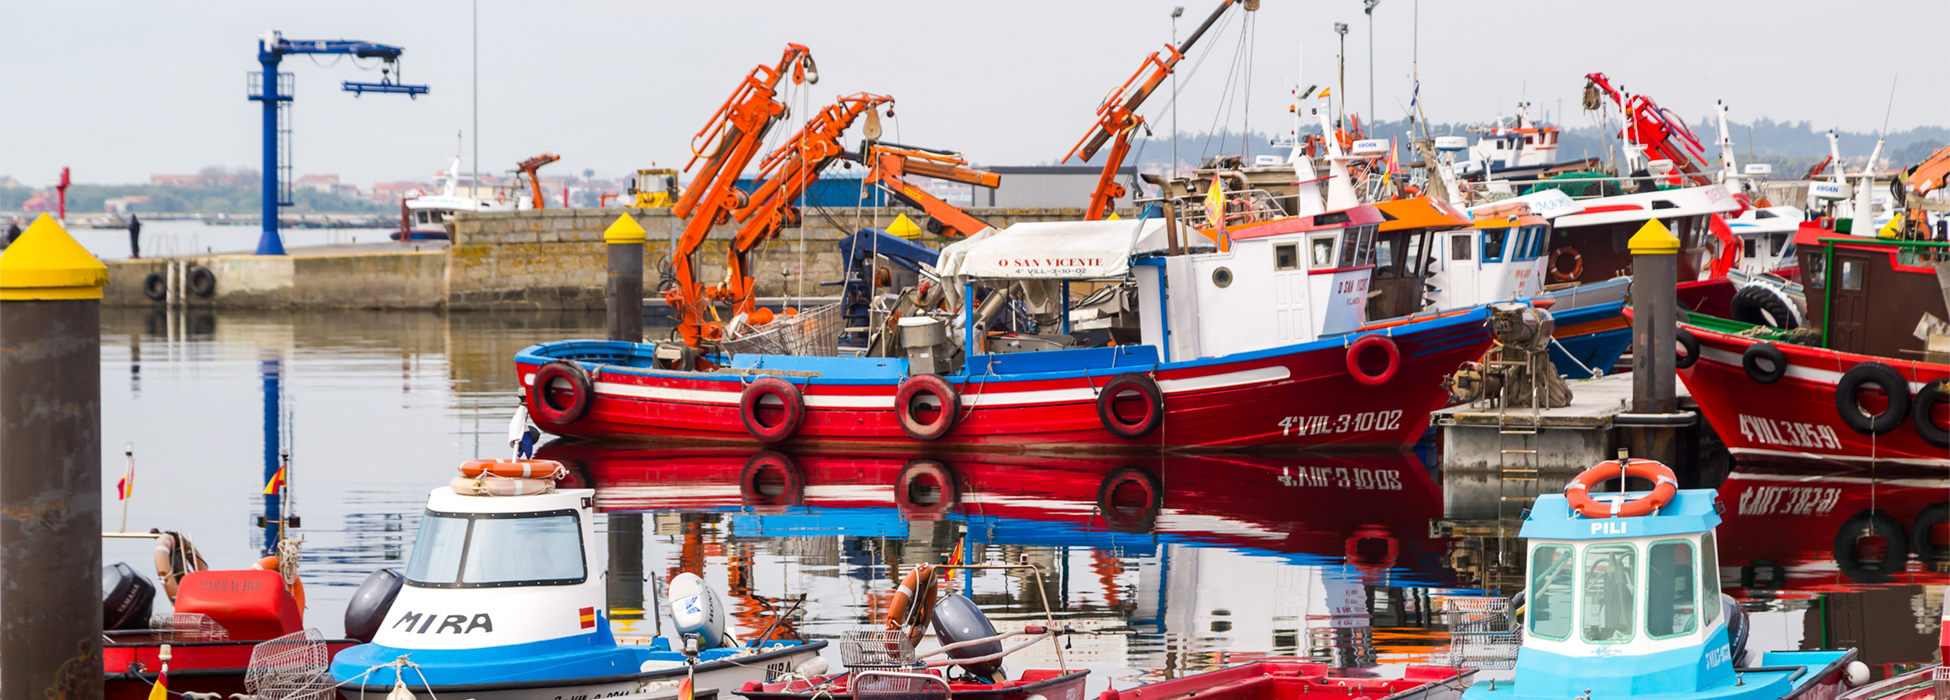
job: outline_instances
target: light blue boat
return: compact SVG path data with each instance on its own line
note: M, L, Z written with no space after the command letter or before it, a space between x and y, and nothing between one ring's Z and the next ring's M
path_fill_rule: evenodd
M1514 681L1479 682L1464 693L1464 700L1606 700L1628 698L1743 700L1830 699L1845 691L1844 677L1857 651L1774 651L1748 658L1744 612L1720 593L1714 534L1722 509L1714 490L1681 490L1665 506L1642 517L1585 517L1573 510L1565 494L1539 496L1520 533L1527 541L1528 581ZM1642 493L1593 495L1601 503L1647 496Z

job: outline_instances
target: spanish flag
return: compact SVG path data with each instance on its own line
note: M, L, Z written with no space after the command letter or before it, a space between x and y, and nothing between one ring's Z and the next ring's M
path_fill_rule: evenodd
M167 689L166 684L166 680L167 668L159 673L155 683L147 697L147 700L169 700L170 693Z
M134 478L134 463L132 451L126 453L127 457L125 472L121 479L117 481L118 500L126 500L132 495Z
M1318 98L1326 98L1331 96L1331 88L1323 88L1317 95Z
M286 474L285 467L281 467L274 474L264 488L263 494L269 496L274 496L279 494L280 490L284 487L286 480Z

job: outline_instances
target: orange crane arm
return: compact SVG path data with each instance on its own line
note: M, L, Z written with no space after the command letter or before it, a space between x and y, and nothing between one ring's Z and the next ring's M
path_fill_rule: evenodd
M545 208L543 194L540 187L537 172L540 167L558 161L561 156L550 153L545 153L520 162L517 167L518 172L527 178L531 187L533 207L538 210Z
M789 43L776 66L759 65L747 77L691 141L692 157L685 170L703 160L704 164L672 209L675 215L686 220L685 230L670 254L677 284L664 297L679 314L678 332L686 344L696 348L707 335L715 339L721 332L716 323L704 322L705 292L695 278L692 257L706 239L712 226L726 219L744 200L743 192L734 187L737 177L757 154L769 129L785 114L786 107L775 99L778 83L790 68L794 82L817 82L817 71L806 46ZM700 142L710 145L709 156L699 146Z
M901 201L925 212L940 229L938 233L949 236L968 236L988 227L987 223L903 180L909 174L990 188L999 186L1000 176L994 173L965 167L967 163L959 155L873 143L866 150L869 169L863 184L883 187Z
M734 218L743 223L727 251L727 284L724 288L708 290L706 295L733 304L733 315L755 311L749 252L762 241L776 236L782 227L798 220L798 210L793 204L819 176L820 171L846 153L839 138L858 118L883 104L892 104L893 98L864 92L842 98L809 119L799 133L789 138L760 164L760 182L745 204L735 209Z
M1928 194L1946 185L1946 179L1950 179L1950 146L1944 146L1916 166L1908 173L1909 187L1912 193L1919 196Z
M1082 161L1089 161L1108 142L1115 138L1116 143L1105 161L1103 170L1085 213L1085 220L1099 220L1107 216L1114 201L1125 194L1124 188L1113 181L1128 154L1130 133L1144 122L1136 111L1163 83L1197 40L1234 4L1245 4L1247 12L1257 9L1257 0L1222 0L1220 5L1178 47L1166 46L1163 51L1151 54L1131 77L1107 96L1097 110L1098 122L1061 162L1065 162L1080 155Z

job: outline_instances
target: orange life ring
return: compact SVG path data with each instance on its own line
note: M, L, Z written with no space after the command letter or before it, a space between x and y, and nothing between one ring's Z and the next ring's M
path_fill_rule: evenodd
M294 599L299 610L307 609L305 594L301 579L294 578L291 585L287 587L287 591ZM261 558L251 566L251 570L262 570L274 572L280 572L280 558L273 555Z
M1584 268L1581 253L1573 246L1566 245L1554 250L1548 267L1552 279L1562 282L1573 281L1580 277ZM1574 266L1568 273L1560 270L1557 265L1557 261L1565 254L1572 255Z
M906 628L910 644L919 644L931 620L931 611L937 596L935 566L931 564L921 564L910 570L896 591L884 621L886 628L892 630Z
M1648 515L1668 504L1676 494L1679 486L1674 472L1664 464L1653 460L1636 460L1626 459L1624 465L1617 460L1608 460L1585 470L1572 480L1565 488L1565 495L1570 507L1587 518L1625 517L1639 517ZM1636 477L1654 481L1654 489L1646 495L1627 501L1600 502L1589 494L1589 488L1608 479L1622 476Z
M459 468L459 472L464 476L477 478L484 475L507 478L537 478L558 479L567 475L567 470L561 463L553 460L533 459L516 459L508 460L486 459L478 459L463 463Z

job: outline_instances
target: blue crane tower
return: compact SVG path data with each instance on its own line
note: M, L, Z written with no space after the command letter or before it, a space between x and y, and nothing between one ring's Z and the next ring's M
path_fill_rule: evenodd
M262 157L262 235L256 251L258 255L285 255L278 229L279 206L291 206L291 135L289 109L294 89L293 74L279 72L279 65L286 54L314 54L347 55L357 58L378 58L383 62L381 83L343 81L343 89L358 96L365 93L400 94L416 97L429 91L427 86L394 82L400 77L398 60L404 49L400 47L355 40L300 41L286 39L275 29L259 37L258 58L263 71L249 73L248 99L262 103L263 152Z

